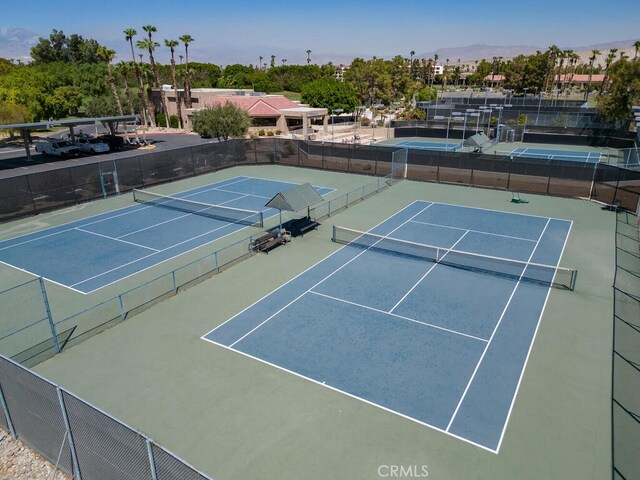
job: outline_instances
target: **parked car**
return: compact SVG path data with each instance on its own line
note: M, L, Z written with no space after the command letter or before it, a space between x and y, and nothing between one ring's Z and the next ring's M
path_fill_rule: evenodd
M80 152L80 148L64 140L42 140L34 142L36 152L42 153L46 155L65 157L76 157Z
M103 142L96 138L90 137L78 137L76 140L76 144L82 152L92 154L109 152L110 148L108 144Z
M111 151L114 151L123 149L125 145L125 141L122 137L115 135L101 135L96 139L108 145Z

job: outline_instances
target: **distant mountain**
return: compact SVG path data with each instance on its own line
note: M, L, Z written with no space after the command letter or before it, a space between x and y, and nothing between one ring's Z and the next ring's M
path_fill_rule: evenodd
M468 46L449 48L442 48L437 50L416 55L416 58L426 58L424 59L434 58L434 54L438 54L439 63L445 63L447 58L453 63L457 62L458 58L462 61L469 61L478 59L490 59L495 56L497 57L510 58L514 57L520 54L532 54L541 48L533 46L502 46L478 44Z
M19 28L0 28L0 58L20 60L26 62L31 60L30 53L31 47L37 44L40 35L30 30Z

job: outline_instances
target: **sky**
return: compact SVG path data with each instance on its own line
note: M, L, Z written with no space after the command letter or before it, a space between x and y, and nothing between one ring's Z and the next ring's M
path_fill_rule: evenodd
M358 54L388 57L398 54L405 56L412 50L419 54L445 47L458 47L474 44L547 46L555 44L565 47L581 46L639 37L640 0L587 0L573 1L551 0L492 0L483 2L464 0L447 1L413 0L341 0L294 1L274 0L211 1L199 0L137 2L132 0L111 0L107 2L23 0L3 2L0 28L25 28L45 36L53 29L95 38L120 52L124 50L123 28L132 27L143 33L141 25L152 24L158 28L157 39L162 44L164 39L189 34L194 37L193 52L196 57L223 50L242 56L262 56L266 58L276 51L304 59L307 48L318 54Z

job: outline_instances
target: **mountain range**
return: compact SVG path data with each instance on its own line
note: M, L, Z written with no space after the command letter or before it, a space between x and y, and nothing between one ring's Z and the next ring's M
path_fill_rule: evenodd
M210 46L194 43L190 49L190 59L194 61L209 62L224 65L238 63L255 65L259 62L258 55L264 56L261 62L269 64L271 55L275 55L277 66L285 59L287 64L306 64L306 52L298 49L275 47L260 45L251 46L217 45ZM444 63L446 59L455 64L458 60L467 63L484 58L501 57L508 59L520 54L532 54L539 50L544 51L547 47L520 45L511 46L477 44L461 47L443 48L416 54L414 58L433 58L437 53L440 63ZM39 37L49 35L37 33L23 28L0 28L0 57L27 62L31 60L30 50L38 41ZM632 57L634 53L633 40L624 40L592 45L560 48L573 50L580 55L583 62L587 62L592 50L599 50L604 53L595 62L604 64L604 57L609 49L616 48L623 51ZM335 65L348 64L356 57L370 58L374 55L381 56L373 52L359 52L345 53L313 51L311 56L313 63L320 64L331 62ZM120 40L96 40L117 52L117 60L130 60L130 52L124 38ZM169 61L167 49L158 49L157 60L164 63ZM400 52L403 56L408 57L410 52Z

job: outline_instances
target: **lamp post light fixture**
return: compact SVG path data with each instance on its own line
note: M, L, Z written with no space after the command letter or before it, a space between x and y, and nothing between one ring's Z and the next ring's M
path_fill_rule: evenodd
M530 89L528 87L524 87L523 90L524 92L523 101L522 105L524 106L526 102L527 91Z
M333 109L331 110L332 116L331 115L332 123L332 142L334 142L334 115L335 113L339 114L343 112L345 110L343 109L339 108L337 109Z

